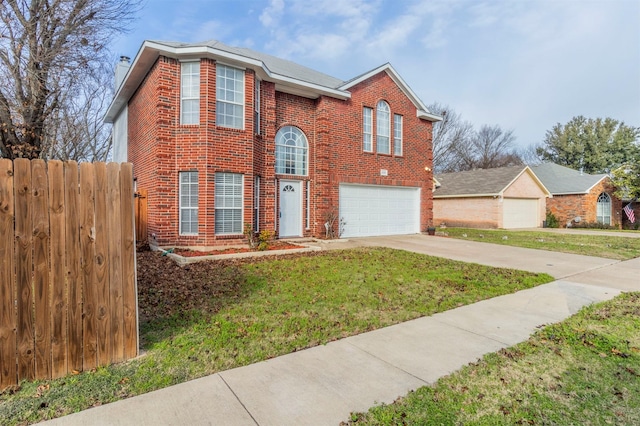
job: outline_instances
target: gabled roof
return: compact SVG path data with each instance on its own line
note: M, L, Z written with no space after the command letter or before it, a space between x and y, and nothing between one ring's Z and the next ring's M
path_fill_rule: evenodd
M515 166L504 167L489 169L479 169L460 172L439 174L434 177L441 185L434 193L434 198L475 197L502 196L509 186L519 178L524 173L528 173L541 188L547 196L551 195L547 189L531 170L528 166L519 165Z
M592 175L584 173L553 163L542 163L544 164L530 167L533 171L553 195L586 194L597 184L609 176L605 174Z
M252 69L263 80L275 83L276 90L314 99L324 95L340 99L348 99L352 96L348 89L354 85L356 80L361 81L380 72L386 72L415 105L418 117L430 121L439 121L443 118L431 113L390 65L386 64L347 82L293 62L249 49L229 46L216 40L210 40L198 43L189 43L158 41L145 41L142 45L108 109L105 119L106 122L113 122L135 92L157 59L160 55L183 60L205 58L210 58L229 65Z
M362 74L348 81L341 85L340 89L344 90L348 90L352 87L362 82L383 71L387 73L390 77L403 92L416 106L418 110L418 117L431 121L441 121L442 117L430 113L428 109L406 83L392 66L388 62L379 67Z

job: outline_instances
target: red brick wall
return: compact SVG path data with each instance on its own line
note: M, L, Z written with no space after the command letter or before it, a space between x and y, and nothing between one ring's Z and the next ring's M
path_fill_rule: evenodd
M216 126L216 67L214 61L202 59L200 73L200 125L180 125L180 64L176 60L160 57L129 102L129 158L133 163L139 189L148 189L149 233L155 235L159 245L210 246L236 242L244 236L215 236L214 180L216 171L244 174L244 223L253 223L253 191L254 175L260 176L260 229L277 230L276 210L278 194L277 179L291 176L275 176L275 137L277 130L286 125L296 126L304 132L309 143L308 160L309 174L299 177L306 192L306 181L310 181L311 227L303 232L309 236L324 236L324 214L333 207L338 208L339 183L354 183L421 187L422 191L421 229L432 221L432 188L431 123L417 118L415 107L385 72L379 74L352 88L352 98L346 101L325 97L313 100L276 91L273 83L261 82L261 136L254 135L254 75L252 70L245 70L245 129L239 130ZM399 157L362 152L362 106L374 108L374 126L375 130L375 106L379 100L385 100L390 106L392 119L391 138L393 144L393 114L403 115L403 155ZM179 171L199 171L199 234L194 236L179 235ZM380 177L380 169L388 169L388 176Z
M349 89L353 97L345 101L325 97L320 99L318 106L317 134L318 138L317 153L318 158L317 177L319 184L328 183L327 187L321 188L316 195L318 206L316 225L316 232L321 235L324 231L322 217L325 211L333 206L338 207L339 183L353 183L395 186L421 187L421 231L432 223L432 170L431 123L417 118L416 109L413 104L386 73L382 72ZM379 154L375 152L376 106L379 100L385 100L390 105L391 119L391 155ZM362 111L363 107L373 108L374 153L363 152L363 124ZM403 156L397 156L393 154L393 114L403 115ZM381 168L388 171L388 176L381 176Z
M559 222L560 226L564 227L570 221L577 217L581 217L581 222L588 223L593 223L597 222L597 200L602 191L610 195L612 200L611 225L617 227L621 226L621 212L622 204L620 200L612 194L615 189L608 178L594 186L588 194L560 195L555 195L551 198L547 200L547 210L554 214Z

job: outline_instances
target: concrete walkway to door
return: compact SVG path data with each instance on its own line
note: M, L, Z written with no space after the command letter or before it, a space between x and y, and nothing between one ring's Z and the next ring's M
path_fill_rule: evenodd
M330 248L362 246L384 246L495 266L550 273L558 281L377 330L236 369L230 370L132 398L94 408L47 422L51 425L176 425L336 425L348 419L351 411L364 411L377 403L389 403L413 389L429 384L486 354L525 340L541 325L560 321L575 313L583 306L612 298L626 290L640 291L640 258L622 262L596 258L420 235L355 239L348 242L325 244Z

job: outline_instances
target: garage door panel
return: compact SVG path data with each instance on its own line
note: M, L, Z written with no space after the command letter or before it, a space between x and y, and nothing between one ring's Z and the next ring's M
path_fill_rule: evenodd
M535 228L540 226L540 220L538 217L538 199L525 199L505 198L503 201L503 228L507 229L518 228Z
M355 185L342 184L340 188L340 215L345 222L343 237L387 235L420 233L420 188Z

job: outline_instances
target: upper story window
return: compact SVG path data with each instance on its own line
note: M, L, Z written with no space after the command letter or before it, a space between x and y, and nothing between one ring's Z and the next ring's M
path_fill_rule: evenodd
M597 207L596 218L597 222L607 225L611 225L611 198L608 194L603 192L599 196L597 200Z
M376 144L377 152L383 154L390 154L390 109L388 104L384 101L379 101L376 108Z
M254 131L256 135L260 135L261 133L260 121L261 117L260 100L260 96L261 80L255 76L254 85Z
M192 62L181 62L181 89L180 93L181 99L181 124L186 125L199 124L200 96L200 61Z
M219 64L217 64L216 71L216 97L217 101L216 106L216 122L218 126L228 127L238 129L244 129L244 106L245 98L244 71L239 69Z
M394 114L394 154L397 156L403 156L403 117L398 114Z
M307 160L308 144L307 139L303 132L296 127L290 126L285 126L278 131L276 135L276 163L275 168L277 174L285 174L307 176Z
M363 150L367 152L372 152L373 150L372 140L373 126L373 112L372 108L367 107L363 107Z

